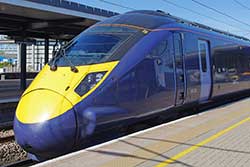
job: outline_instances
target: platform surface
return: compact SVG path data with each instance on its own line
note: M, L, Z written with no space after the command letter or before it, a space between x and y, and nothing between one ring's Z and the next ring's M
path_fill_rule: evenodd
M224 166L229 167L241 166L250 167L250 98L242 100L213 109L207 111L199 114L168 123L152 128L93 147L63 156L37 165L37 167L78 167L80 166L89 167L163 167L167 166L172 167L201 167L211 166L218 167Z

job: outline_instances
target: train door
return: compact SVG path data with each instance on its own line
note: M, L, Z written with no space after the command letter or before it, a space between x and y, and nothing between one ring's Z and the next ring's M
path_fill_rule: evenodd
M175 103L176 105L180 105L184 103L185 98L186 94L186 85L185 80L186 82L185 73L185 69L184 60L183 49L182 34L180 33L175 33L173 34L174 46L174 51L175 63L176 81L176 92Z
M201 87L200 94L200 101L204 101L209 99L211 90L211 83L212 85L211 76L210 59L210 49L209 42L205 40L198 40L198 54L199 58L200 74Z

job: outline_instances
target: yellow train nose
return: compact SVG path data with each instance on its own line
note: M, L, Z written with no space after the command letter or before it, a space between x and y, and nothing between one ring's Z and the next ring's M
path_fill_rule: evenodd
M25 124L40 123L54 118L61 115L72 108L73 106L69 100L68 100L62 95L58 93L48 89L38 89L27 93L23 95L18 105L16 112L16 116L19 121Z

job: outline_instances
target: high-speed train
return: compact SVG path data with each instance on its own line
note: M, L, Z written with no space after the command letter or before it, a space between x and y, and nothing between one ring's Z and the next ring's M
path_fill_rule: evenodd
M133 11L124 14L115 16L94 25L80 34L58 51L53 59L42 70L23 94L17 108L14 123L14 130L17 143L35 158L44 159L54 157L69 152L82 145L94 135L101 132L109 133L111 128L129 125L146 119L160 117L168 111L175 112L177 108L197 106L213 101L219 98L250 90L250 43L247 39L230 34L196 23L183 20L159 11Z

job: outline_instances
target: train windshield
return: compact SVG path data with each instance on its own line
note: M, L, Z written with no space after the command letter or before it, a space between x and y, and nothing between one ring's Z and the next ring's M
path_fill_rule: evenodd
M125 27L98 26L89 29L81 34L69 43L69 44L62 48L63 50L58 53L56 58L53 59L57 66L67 66L71 64L76 65L74 66L87 65L107 62L112 60L112 57L118 48L120 48L131 36L137 32L138 30Z

